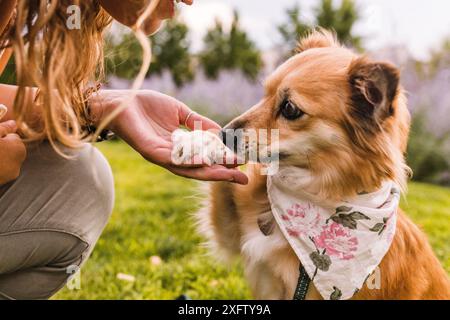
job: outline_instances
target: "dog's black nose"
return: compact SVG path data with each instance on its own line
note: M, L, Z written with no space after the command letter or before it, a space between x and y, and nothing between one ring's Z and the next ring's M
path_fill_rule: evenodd
M232 144L234 140L233 133L234 130L230 129L222 129L220 133L220 137L223 143L223 144L227 145L231 145L231 142Z
M227 147L235 152L239 151L238 150L239 143L241 138L239 134L236 134L236 130L232 129L226 127L220 131L220 139L221 137L222 141Z
M228 148L232 150L236 153L242 152L241 148L242 148L241 144L243 140L244 131L246 126L247 121L238 118L232 121L224 127L221 131L221 138L223 142Z

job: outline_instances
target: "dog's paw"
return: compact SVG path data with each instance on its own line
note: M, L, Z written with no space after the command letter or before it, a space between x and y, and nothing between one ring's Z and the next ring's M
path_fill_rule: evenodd
M172 135L173 148L172 149L172 162L177 165L208 165L233 163L235 157L232 151L223 144L221 140L217 135L207 131L202 131L198 130L194 131L187 131L179 129L175 131Z

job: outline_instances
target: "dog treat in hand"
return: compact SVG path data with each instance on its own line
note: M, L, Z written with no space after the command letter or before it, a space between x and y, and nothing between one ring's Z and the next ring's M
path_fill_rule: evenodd
M206 131L194 130L196 131L189 131L178 129L172 135L173 146L171 155L172 157L172 162L177 165L200 165L227 164L231 164L234 162L235 156L233 152L223 144L219 136L213 133Z

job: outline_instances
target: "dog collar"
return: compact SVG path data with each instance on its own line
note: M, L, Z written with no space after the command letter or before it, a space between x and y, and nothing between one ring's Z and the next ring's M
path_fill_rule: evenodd
M394 182L390 181L384 182L379 190L371 193L362 193L350 199L336 203L328 203L322 206L312 200L314 196L304 191L305 180L310 179L304 170L292 167L282 168L274 176L268 176L267 183L268 194L273 214L280 229L299 259L303 268L321 295L325 299L350 299L357 291L361 289L368 277L372 274L387 252L392 242L396 227L397 210L400 197L400 190ZM300 280L298 288L306 293L304 284L300 285Z

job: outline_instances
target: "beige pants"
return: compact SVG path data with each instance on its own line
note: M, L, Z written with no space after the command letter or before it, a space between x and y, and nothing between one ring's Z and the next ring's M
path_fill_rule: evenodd
M90 145L76 151L71 151L72 159L65 159L56 154L47 142L29 149L27 158L22 168L20 177L13 182L0 187L0 299L48 299L64 286L71 273L87 259L92 251L109 218L114 203L114 190L112 174L107 161L99 151Z

